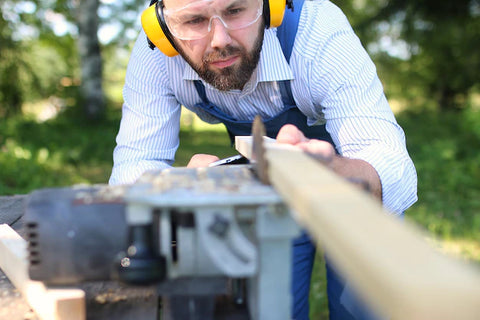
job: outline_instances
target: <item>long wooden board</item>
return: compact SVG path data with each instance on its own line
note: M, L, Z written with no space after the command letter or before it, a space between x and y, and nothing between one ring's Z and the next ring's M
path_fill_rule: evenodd
M27 302L40 319L45 320L82 320L86 319L85 299L85 294L83 290L77 289L51 289L47 288L40 282L30 280L28 274L27 249L27 243L11 228L5 224L0 224L0 267L4 272L12 283L21 293Z
M392 319L480 319L480 270L463 262L441 254L425 241L426 235L417 227L407 221L402 221L386 212L377 200L350 184L312 158L294 147L276 144L269 139L266 144L266 157L269 163L269 178L275 188L293 210L296 221L309 232L322 247L338 269L369 304L382 315ZM236 149L247 158L251 158L252 137L236 137Z

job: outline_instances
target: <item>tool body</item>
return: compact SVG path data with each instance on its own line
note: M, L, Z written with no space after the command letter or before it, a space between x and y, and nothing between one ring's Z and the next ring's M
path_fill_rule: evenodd
M251 165L227 165L209 168L177 168L146 173L133 185L118 187L102 186L40 190L31 194L25 215L30 255L29 277L53 285L74 284L78 282L115 279L132 284L155 284L164 302L164 319L206 319L217 319L218 312L215 308L215 301L221 295L227 295L247 309L245 319L288 319L290 314L291 240L299 234L299 228L291 217L289 210L272 187L261 183L253 173ZM190 312L185 307L185 302L195 306Z

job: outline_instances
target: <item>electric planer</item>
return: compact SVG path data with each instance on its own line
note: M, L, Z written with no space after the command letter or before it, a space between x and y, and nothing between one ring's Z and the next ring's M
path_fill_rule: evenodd
M289 209L271 186L260 182L250 164L200 168L174 168L146 173L134 184L122 186L103 185L39 190L29 195L24 218L29 248L29 272L31 279L41 281L49 285L74 285L80 282L114 280L130 285L155 285L161 299L163 319L231 319L274 320L289 319L291 308L291 240L300 234L299 228L292 218Z

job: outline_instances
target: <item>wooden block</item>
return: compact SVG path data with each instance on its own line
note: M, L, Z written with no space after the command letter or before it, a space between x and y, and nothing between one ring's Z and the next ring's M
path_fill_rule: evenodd
M268 143L266 147L266 157L269 163L269 179L286 203L293 209L296 221L309 232L322 247L338 269L369 304L381 314L392 319L478 319L480 315L480 271L472 266L439 253L425 241L426 235L407 221L401 221L385 211L377 200L353 186L314 159L299 151ZM242 138L236 140L237 150L241 153L251 149L251 139Z
M252 148L252 136L235 136L235 147L238 152L242 155L248 159L253 159ZM264 135L263 139L264 145L269 147L270 149L275 148L290 150L295 151L300 151L295 147L290 145L282 144L277 144L275 139L270 138Z
M17 289L18 289L40 319L45 320L82 320L86 319L85 301L85 295L82 289L48 289L41 282L30 280L28 274L27 249L27 243L11 228L3 223L0 227L0 267Z

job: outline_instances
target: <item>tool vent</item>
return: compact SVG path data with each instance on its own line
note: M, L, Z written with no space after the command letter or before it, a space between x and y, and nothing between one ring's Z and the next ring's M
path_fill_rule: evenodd
M26 224L26 237L28 244L28 251L29 255L28 258L30 263L30 267L34 267L37 266L41 263L38 236L38 224L35 222L29 222L27 223Z

